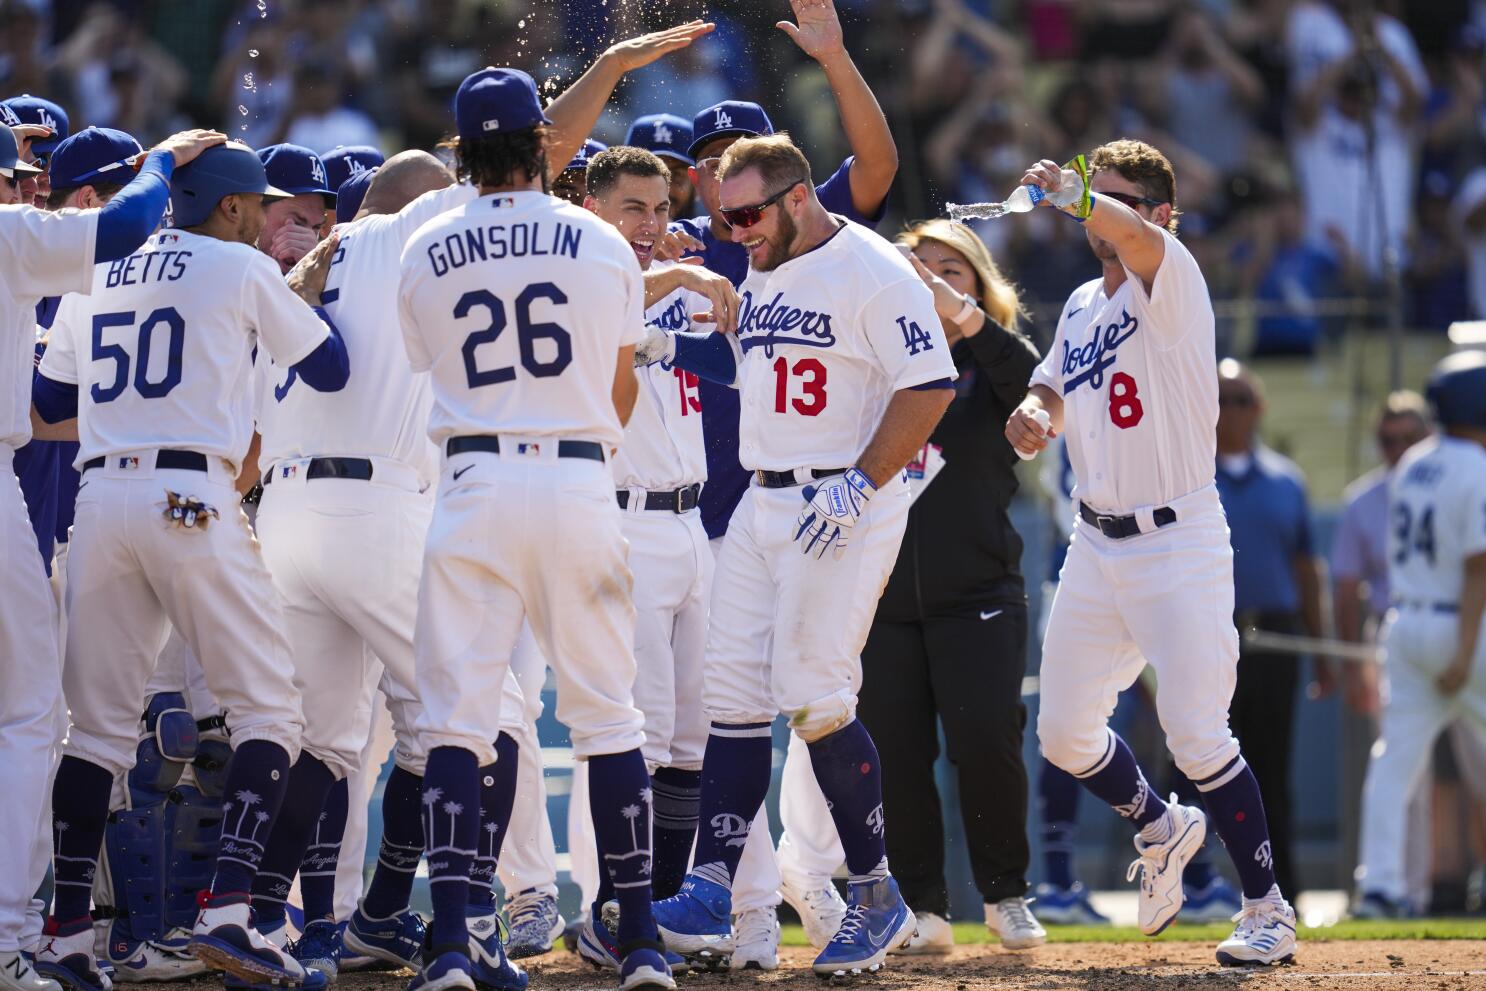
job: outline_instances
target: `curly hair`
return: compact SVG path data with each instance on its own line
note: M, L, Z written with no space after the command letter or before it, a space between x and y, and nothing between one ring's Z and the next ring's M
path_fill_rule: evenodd
M548 128L538 125L530 128L468 140L455 137L440 145L454 151L457 179L469 182L477 187L502 185L510 182L514 175L523 174L528 181L541 177L544 192L548 190L547 162Z
M1171 214L1166 226L1171 234L1177 233L1179 215L1175 175L1171 163L1161 152L1149 144L1133 139L1121 139L1096 147L1089 157L1091 175L1106 170L1114 171L1127 180L1140 186L1145 196L1171 205Z

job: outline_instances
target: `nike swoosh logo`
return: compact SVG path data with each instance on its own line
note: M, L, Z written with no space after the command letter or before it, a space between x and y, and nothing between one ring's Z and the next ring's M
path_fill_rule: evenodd
M457 481L462 475L470 470L475 466L469 465L454 472L451 479Z
M875 946L880 946L889 936L894 929L891 925L879 933L869 930L868 934L870 942Z
M1083 310L1086 307L1080 307L1069 311L1066 316L1066 318L1071 319L1075 315Z
M1005 610L999 609L991 611L981 611L979 614L979 618L983 621L989 620L1001 614Z

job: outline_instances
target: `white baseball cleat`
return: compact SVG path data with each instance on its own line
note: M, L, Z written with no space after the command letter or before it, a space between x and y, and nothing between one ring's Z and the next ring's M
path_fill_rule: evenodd
M1262 899L1245 899L1241 911L1233 917L1236 927L1232 935L1217 946L1216 955L1217 961L1225 966L1250 966L1292 963L1297 945L1295 913L1275 885Z
M832 939L839 930L846 913L846 904L835 885L827 878L820 887L808 887L793 884L787 876L782 882L779 892L784 901L793 908L802 921L808 941L817 949L823 949Z
M917 930L909 942L901 947L890 950L890 954L907 955L920 955L941 954L949 952L954 946L953 930L948 920L939 914L926 912L916 912Z
M63 991L62 986L56 981L42 976L37 973L29 960L19 951L2 951L0 955L0 989L7 991Z
M1047 933L1032 913L1025 898L1019 897L1010 897L994 903L985 905L985 918L988 929L999 936L1003 947L1012 950L1028 949L1043 945L1046 941Z
M773 971L779 969L778 950L780 939L780 929L775 908L770 906L742 910L736 916L734 922L734 949L729 961L729 969Z
M1172 794L1166 813L1171 817L1173 828L1172 836L1164 842L1148 843L1136 835L1134 843L1139 856L1129 867L1126 880L1134 880L1137 872L1141 874L1138 910L1140 930L1147 936L1158 935L1176 918L1183 904L1182 874L1186 865L1202 846L1206 831L1206 817L1202 811L1194 807L1180 805Z

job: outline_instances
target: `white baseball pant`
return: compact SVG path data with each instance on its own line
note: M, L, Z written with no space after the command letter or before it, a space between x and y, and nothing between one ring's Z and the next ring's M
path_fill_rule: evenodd
M547 674L547 663L537 646L528 624L524 623L511 659L511 670L521 690L524 702L518 735L511 730L519 745L519 768L517 789L511 818L497 866L498 876L508 896L533 888L555 897L558 893L555 842L548 812L544 762L536 726L543 710L542 694ZM596 861L593 868L594 884L597 877Z

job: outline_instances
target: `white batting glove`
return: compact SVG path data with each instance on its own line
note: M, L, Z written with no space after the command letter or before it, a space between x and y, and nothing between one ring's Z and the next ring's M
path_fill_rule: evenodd
M842 476L826 480L817 485L806 485L801 492L807 502L798 519L795 538L804 554L816 553L817 558L823 557L827 549L834 548L837 559L843 554L851 531L877 486L858 468L853 467Z
M647 327L646 337L634 347L634 367L643 367L659 362L673 363L675 358L675 338L673 333L654 327Z

